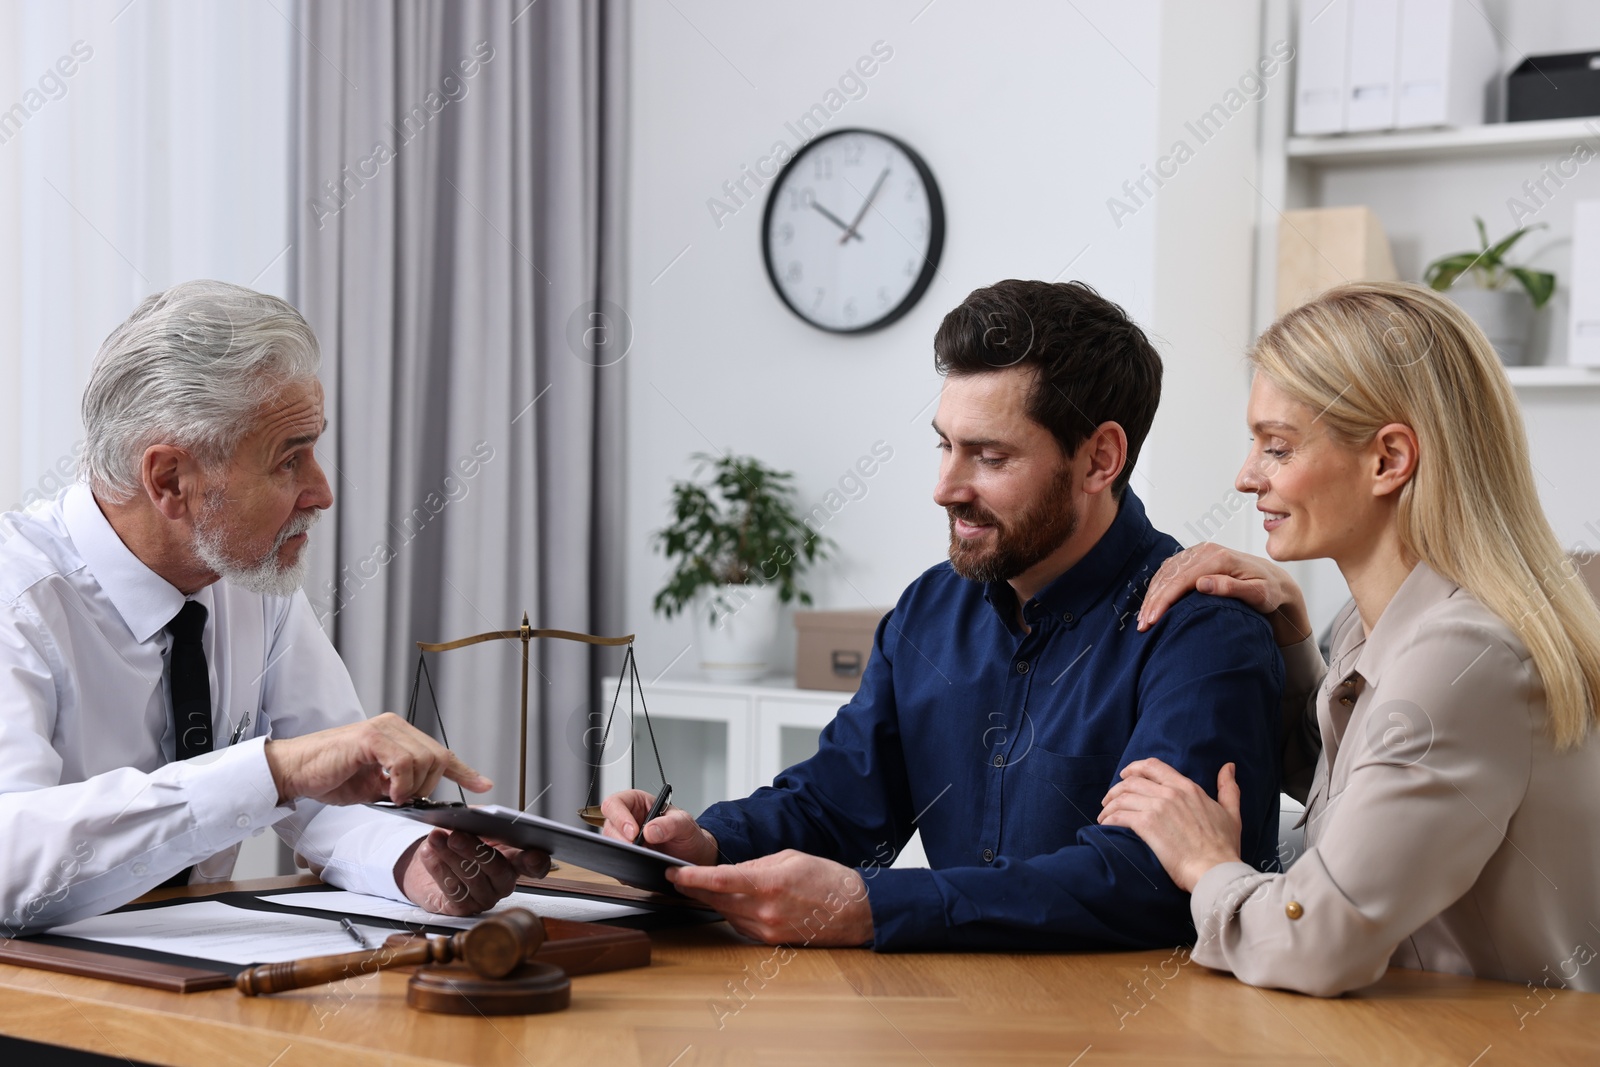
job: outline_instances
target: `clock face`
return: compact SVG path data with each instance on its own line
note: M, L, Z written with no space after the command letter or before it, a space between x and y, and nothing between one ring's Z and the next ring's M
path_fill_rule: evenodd
M814 139L780 172L768 200L763 225L763 248L768 275L786 305L804 320L824 330L857 334L882 327L904 315L925 292L937 269L945 233L942 201L931 172L914 150L886 134L848 128Z

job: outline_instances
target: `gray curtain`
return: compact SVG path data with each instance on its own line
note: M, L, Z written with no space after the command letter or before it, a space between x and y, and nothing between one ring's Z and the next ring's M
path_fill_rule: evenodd
M322 340L328 431L320 451L337 499L313 536L313 568L305 586L370 713L407 711L418 642L516 628L525 610L533 626L615 634L621 611L624 361L630 331L622 313L626 11L618 0L467 0L391 3L301 0L296 9L296 141L291 296ZM531 810L570 821L587 796L598 676L621 665L618 651L536 640L529 667L528 795ZM432 680L451 747L497 782L492 801L516 804L520 645L497 642L430 657ZM418 725L436 729L425 688Z

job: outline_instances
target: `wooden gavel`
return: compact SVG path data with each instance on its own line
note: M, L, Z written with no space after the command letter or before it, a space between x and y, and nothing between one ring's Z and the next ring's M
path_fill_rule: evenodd
M547 939L543 920L532 911L518 908L491 915L468 930L446 937L422 938L403 946L259 965L237 975L236 987L243 995L252 996L302 988L367 974L393 967L462 961L482 978L502 979L534 956Z

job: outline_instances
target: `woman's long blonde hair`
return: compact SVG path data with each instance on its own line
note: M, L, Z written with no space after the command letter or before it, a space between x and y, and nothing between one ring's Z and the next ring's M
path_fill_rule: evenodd
M1420 450L1416 471L1398 495L1397 530L1406 551L1467 591L1508 624L1527 647L1542 680L1556 745L1569 748L1582 740L1600 712L1600 611L1559 543L1538 501L1520 408L1504 370L1485 334L1456 304L1430 289L1407 283L1357 283L1336 287L1282 317L1259 337L1250 356L1254 368L1297 401L1323 413L1318 417L1345 446L1364 447L1386 423L1405 423L1417 434Z

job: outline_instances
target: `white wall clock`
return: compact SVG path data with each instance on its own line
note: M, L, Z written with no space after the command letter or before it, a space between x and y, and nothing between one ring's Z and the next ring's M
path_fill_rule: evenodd
M941 196L932 173L918 153L894 137L863 129L842 129L811 140L780 172L767 201L762 228L763 254L768 275L783 302L805 322L835 333L862 333L884 327L903 316L922 297L936 273L944 240L945 221Z

